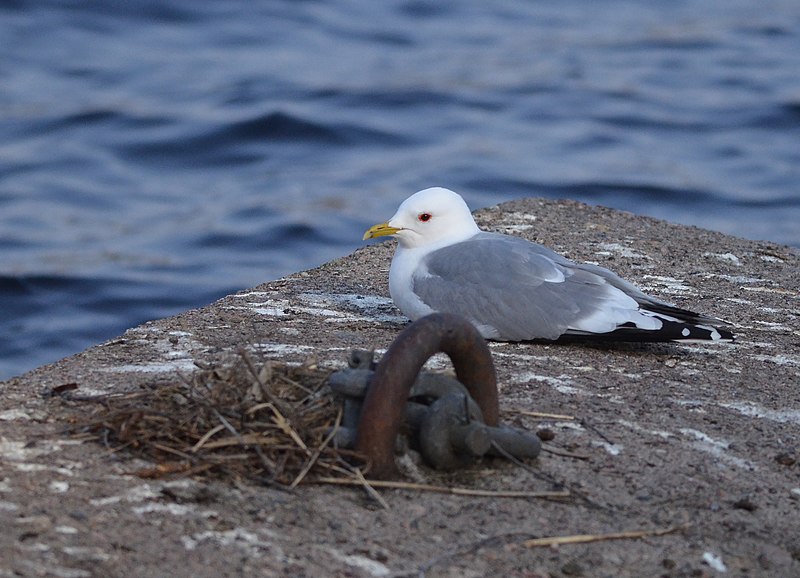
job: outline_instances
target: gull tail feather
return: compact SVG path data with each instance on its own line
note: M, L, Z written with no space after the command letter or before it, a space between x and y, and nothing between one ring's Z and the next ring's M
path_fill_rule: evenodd
M604 333L589 333L570 330L561 337L560 341L583 341L587 340L602 341L657 342L675 341L688 342L733 342L735 337L729 323L722 320L658 302L647 302L641 304L640 312L659 320L662 326L657 329L645 329L638 327L632 322L619 325L615 330Z

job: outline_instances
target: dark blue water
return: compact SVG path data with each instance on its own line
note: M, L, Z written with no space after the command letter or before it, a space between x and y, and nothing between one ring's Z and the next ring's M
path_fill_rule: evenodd
M461 191L473 208L525 196L573 198L749 237L800 245L800 4L796 0L631 2L582 0L551 2L292 0L210 2L16 1L0 3L0 378L17 374L114 336L133 325L207 303L230 292L325 262L357 248L364 228L389 216L406 195L433 184Z

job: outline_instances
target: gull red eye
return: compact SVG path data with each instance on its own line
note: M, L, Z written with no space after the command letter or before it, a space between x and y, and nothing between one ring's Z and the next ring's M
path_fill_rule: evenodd
M418 215L418 220L422 222L426 222L430 220L433 216L429 213L422 213Z

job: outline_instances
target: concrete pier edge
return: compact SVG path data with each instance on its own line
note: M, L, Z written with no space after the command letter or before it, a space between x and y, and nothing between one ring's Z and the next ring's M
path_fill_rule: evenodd
M386 348L406 322L388 298L387 278L393 242L370 245L319 267L233 294L202 308L132 328L119 337L0 384L0 576L488 576L800 576L800 261L798 250L569 201L524 199L477 211L480 226L539 241L573 259L600 263L664 300L735 323L735 344L577 345L491 344L500 384L502 419L528 429L547 428L556 433L551 448L587 457L581 460L545 452L531 466L538 474L494 461L444 479L449 484L479 484L496 489L549 490L554 482L570 490L576 498L564 502L437 495L395 490L381 492L390 509L379 509L360 490L304 485L292 492L202 479L146 480L129 475L135 461L124 453L110 453L98 443L80 443L65 437L57 403L40 396L46 389L73 382L84 395L158 386L196 369L195 363L223 363L244 346L262 357L297 363L313 357L322 367L342 367L351 348ZM681 528L665 535L543 548L525 547L528 538L662 529ZM523 411L574 416L575 420L528 418Z

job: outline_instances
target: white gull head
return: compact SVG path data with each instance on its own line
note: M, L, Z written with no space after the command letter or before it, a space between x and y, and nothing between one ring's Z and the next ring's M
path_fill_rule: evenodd
M364 239L390 235L397 238L401 247L406 249L421 248L431 249L448 245L462 241L480 232L467 205L460 195L448 189L440 187L433 187L418 192L406 199L399 207L397 211L389 221L374 226L365 233Z

